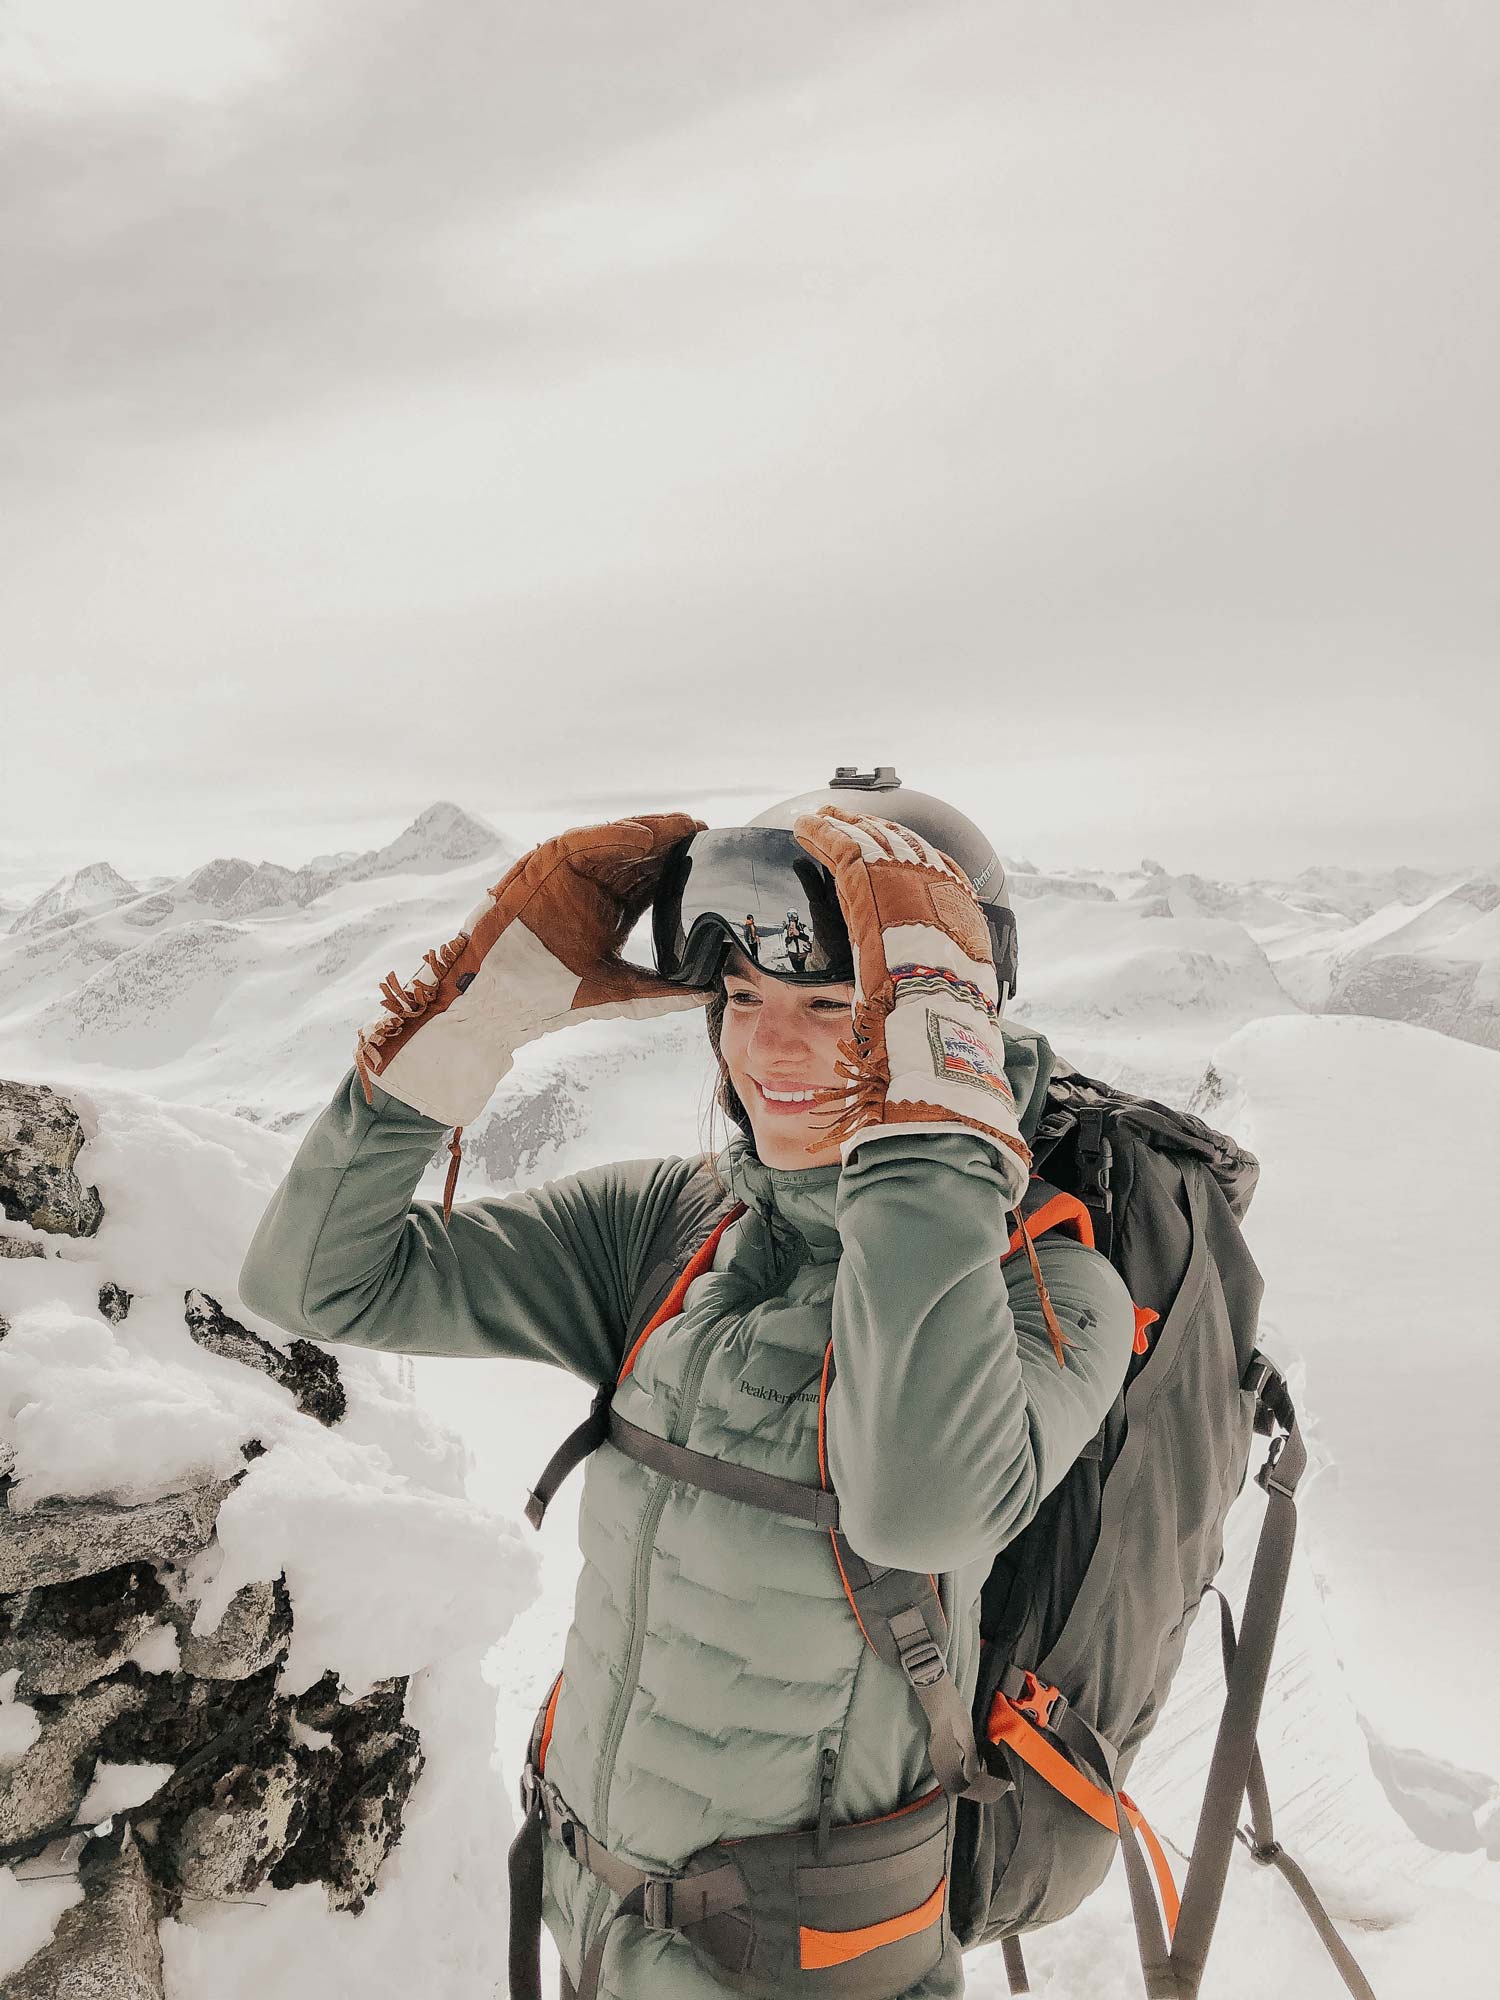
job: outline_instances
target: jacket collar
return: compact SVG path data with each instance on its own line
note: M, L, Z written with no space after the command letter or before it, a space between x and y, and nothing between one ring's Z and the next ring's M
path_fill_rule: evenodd
M798 1236L814 1263L837 1259L841 1246L835 1215L842 1167L838 1162L802 1169L771 1168L761 1161L748 1137L737 1133L717 1159L719 1173L736 1197L763 1216L775 1237ZM1045 1107L1046 1086L1057 1060L1045 1037L1033 1030L1003 1028L1006 1073L1016 1099L1023 1137L1031 1139Z

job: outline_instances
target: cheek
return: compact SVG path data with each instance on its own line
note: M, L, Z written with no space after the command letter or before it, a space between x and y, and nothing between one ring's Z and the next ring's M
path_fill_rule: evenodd
M727 1065L734 1071L742 1066L744 1049L748 1036L748 1025L743 1014L730 1009L724 1015L720 1028L720 1052Z

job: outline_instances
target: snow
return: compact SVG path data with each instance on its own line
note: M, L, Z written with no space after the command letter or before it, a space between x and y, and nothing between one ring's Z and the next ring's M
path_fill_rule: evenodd
M15 1689L20 1677L20 1669L16 1668L0 1674L0 1771L20 1757L39 1736L41 1725L34 1709L16 1696Z
M1264 1164L1245 1234L1267 1277L1263 1344L1293 1352L1307 1367L1307 1400L1326 1467L1310 1484L1302 1513L1353 1696L1379 1735L1500 1775L1500 1714L1490 1696L1500 1644L1500 1600L1474 1540L1494 1515L1493 1449L1500 1413L1494 1216L1500 1211L1500 1171L1493 1134L1500 1128L1500 1055L1399 1023L1339 1018L1259 1021L1238 1032L1215 1057L1241 1093L1223 1115ZM1444 1699L1413 1704L1411 1675L1421 1662L1440 1663Z
M407 975L506 863L450 857L473 838L453 808L436 809L385 849L320 858L337 871L315 897L226 922L223 893L249 863L220 863L162 891L164 914L131 904L0 941L0 1073L64 1089L85 1122L81 1176L100 1185L106 1218L92 1242L46 1238L47 1258L0 1262L0 1448L15 1452L14 1507L70 1491L142 1498L199 1477L242 1475L193 1574L206 1630L241 1582L285 1573L298 1622L282 1684L300 1688L333 1664L351 1693L402 1672L427 1761L377 1893L358 1919L330 1912L317 1885L186 1908L162 1930L169 2000L257 2000L261 1993L470 2000L504 1989L504 1853L524 1734L562 1654L578 1564L576 1475L535 1536L517 1524L526 1487L589 1400L585 1386L541 1366L337 1353L351 1408L330 1432L266 1377L192 1345L182 1295L197 1286L241 1318L234 1285L245 1246L307 1120L330 1096L387 969ZM1495 1322L1500 1052L1400 1021L1303 1012L1326 1003L1336 962L1411 934L1448 953L1494 928L1457 878L1340 871L1238 887L1148 869L1034 874L1022 904L1022 996L1015 1017L1044 1029L1067 1061L1169 1102L1194 1102L1263 1160L1246 1234L1267 1281L1261 1340L1290 1376L1312 1456L1261 1740L1280 1834L1322 1893L1382 2000L1437 1989L1453 2000L1492 1992L1500 1922L1500 1726L1492 1690L1500 1617L1487 1544L1500 1361ZM460 1198L616 1159L695 1151L710 1139L708 1060L699 1016L584 1024L529 1047L466 1140ZM1339 1991L1338 1979L1284 1881L1236 1849L1206 1987L1218 2000ZM1132 1793L1177 1855L1190 1848L1223 1688L1213 1607L1197 1619L1171 1699L1132 1776ZM1139 1995L1127 1898L1119 1869L1083 1910L1025 1946L1037 1994ZM77 1888L0 1873L0 1974L38 1948ZM1231 1514L1222 1584L1239 1605L1265 1500L1252 1482ZM0 1765L32 1741L37 1719L0 1675ZM105 1278L136 1294L127 1319L110 1329L95 1304ZM970 1959L973 1995L1006 1993L997 1951ZM136 1649L149 1672L177 1663L170 1633ZM421 1192L437 1195L447 1159L436 1159Z
M63 1913L83 1900L83 1890L75 1874L21 1880L9 1869L0 1868L0 1981L22 1966L49 1942Z
M102 1760L96 1766L93 1779L75 1814L75 1824L96 1826L109 1821L113 1815L150 1800L175 1772L175 1765L162 1763L114 1763Z

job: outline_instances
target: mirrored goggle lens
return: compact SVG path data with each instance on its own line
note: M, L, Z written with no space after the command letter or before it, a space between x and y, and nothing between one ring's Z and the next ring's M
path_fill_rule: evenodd
M694 836L673 859L655 903L653 932L659 973L680 983L709 984L718 971L726 943L736 944L757 967L779 977L812 981L853 980L850 945L831 875L807 854L788 830L765 828L711 830Z

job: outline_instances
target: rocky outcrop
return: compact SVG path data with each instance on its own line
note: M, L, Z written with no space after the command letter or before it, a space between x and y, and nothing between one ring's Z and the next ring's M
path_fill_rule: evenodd
M151 1626L162 1617L168 1597L153 1568L143 1562L133 1562L19 1595L17 1610L7 1619L0 1612L0 1672L19 1667L16 1693L27 1701L39 1694L56 1696L77 1693L118 1670Z
M335 1355L307 1340L293 1339L284 1351L231 1318L210 1295L192 1288L185 1294L185 1320L190 1337L203 1349L232 1358L269 1375L292 1393L302 1411L329 1426L339 1422L345 1413L346 1399Z
M194 1634L196 1567L168 1556L159 1534L151 1558L87 1570L112 1538L98 1532L104 1518L117 1546L119 1517L145 1522L153 1504L123 1510L75 1500L0 1519L11 1590L0 1596L0 1671L36 1716L35 1738L0 1774L0 1863L48 1873L79 1865L86 1900L61 1921L51 1942L0 1989L0 2000L31 2000L37 1995L143 1993L155 1996L156 1924L190 1897L244 1897L260 1886L322 1882L331 1907L357 1913L377 1887L383 1861L400 1839L406 1803L424 1762L418 1733L404 1718L406 1680L393 1678L350 1702L333 1670L300 1696L281 1696L276 1685L296 1617L284 1578L247 1585L233 1596L212 1632ZM170 1774L149 1799L89 1826L78 1817L100 1764L169 1767ZM219 1482L175 1510L181 1557L208 1545L218 1504L234 1482ZM78 1534L65 1560L24 1535L27 1522L44 1510L60 1543L70 1519Z
M187 1629L179 1631L181 1671L200 1679L243 1680L254 1676L283 1654L292 1630L291 1604L285 1585L279 1578L271 1582L255 1582L244 1586L232 1597L215 1629L207 1635L195 1634L186 1620Z
M35 1704L42 1727L33 1744L0 1773L0 1858L11 1848L24 1850L31 1844L44 1845L54 1832L69 1827L91 1781L100 1740L109 1725L146 1700L140 1682L120 1677L60 1699L40 1698Z
M503 1187L531 1176L548 1154L578 1136L585 1126L588 1114L585 1098L568 1076L549 1075L538 1082L508 1078L502 1085L493 1104L463 1136L464 1157L491 1185ZM433 1154L434 1164L443 1164L448 1156L442 1147Z
M108 1281L100 1287L98 1295L98 1308L102 1317L114 1326L120 1324L127 1316L133 1295L119 1284L112 1281Z
M403 1810L423 1764L418 1733L402 1719L406 1685L404 1677L381 1684L359 1702L341 1702L337 1681L330 1673L306 1693L296 1706L300 1729L321 1732L327 1743L303 1750L319 1781L310 1790L308 1819L296 1843L270 1871L272 1885L283 1888L317 1879L327 1884L330 1906L358 1913L375 1885L381 1862L399 1837Z
M0 1764L0 1865L25 1875L78 1873L84 1899L64 1913L47 1945L0 1983L0 2000L164 2000L158 1922L191 1898L242 1898L262 1887L322 1883L331 1907L357 1913L377 1887L383 1861L401 1837L404 1809L424 1762L418 1733L405 1719L406 1679L388 1680L348 1702L334 1664L302 1695L280 1694L276 1686L293 1637L296 1609L284 1575L243 1584L207 1631L194 1630L211 1577L218 1511L246 1473L206 1478L142 1501L108 1495L50 1495L31 1507L16 1508L18 1447L0 1439L0 1681L6 1703L32 1711L7 1741L26 1745ZM73 1168L85 1136L74 1108L50 1089L0 1080L0 1198L8 1218L44 1232L92 1236L104 1213L97 1190L81 1186ZM320 1424L338 1425L347 1402L336 1355L305 1339L279 1346L236 1321L208 1292L189 1288L184 1299L185 1334L201 1349L272 1377ZM90 1790L118 1782L104 1767L128 1766L158 1785L150 1797L102 1817ZM132 1291L110 1278L96 1292L100 1318L117 1327L131 1311ZM245 1437L240 1452L248 1463L266 1454L263 1439ZM27 1254L42 1254L43 1242L0 1233Z
M111 1841L99 1843L80 1872L85 1900L62 1913L52 1939L19 1970L0 1983L0 2000L164 2000L163 1957L157 1929L157 1897L138 1845L127 1824Z
M97 1187L83 1187L73 1169L85 1137L80 1120L68 1101L45 1086L0 1080L0 1209L9 1220L23 1222L43 1232L85 1238L95 1235L104 1214Z
M176 1561L198 1552L210 1541L218 1508L241 1474L229 1480L209 1482L136 1504L122 1504L106 1499L48 1500L25 1512L8 1512L0 1538L0 1604L7 1594L70 1582L140 1561Z

